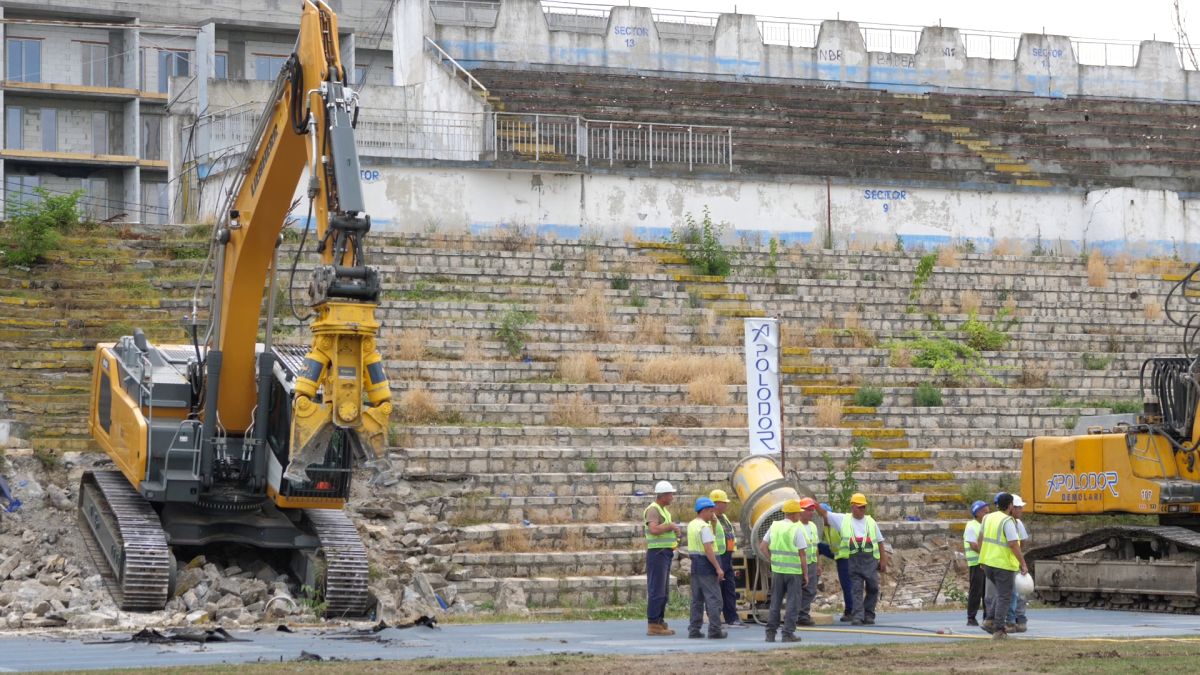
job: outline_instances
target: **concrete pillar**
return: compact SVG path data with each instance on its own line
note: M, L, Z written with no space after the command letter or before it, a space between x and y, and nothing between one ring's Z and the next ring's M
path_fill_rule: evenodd
M124 105L124 151L118 154L132 155L140 159L141 149L140 99L136 98ZM136 165L124 171L123 181L124 193L123 200L128 222L142 222L140 167ZM124 57L125 61L124 67L126 80L131 82L133 88L137 88L140 39L140 32L136 27L126 31L130 45ZM133 24L139 24L140 20L134 19Z
M4 160L0 157L0 218L5 218L5 205L7 201L6 186L7 188L6 171ZM7 49L0 49L0 74L7 77L6 60ZM5 132L6 114L1 114L0 119L0 147L2 147L7 137ZM5 45L6 24L0 22L0 45ZM0 89L0 112L4 112L4 92ZM4 8L0 6L0 19L4 18ZM0 435L6 430L0 429Z
M504 0L499 7L493 38L495 46L490 55L481 53L477 56L490 60L505 61L525 64L534 63L554 63L551 52L551 36L546 17L539 0ZM452 52L456 59L461 57Z
M1139 95L1168 100L1187 100L1187 93L1185 73L1182 67L1174 44L1160 41L1141 41L1136 67L1138 75L1134 79L1142 90L1136 93ZM1146 91L1146 87L1156 87L1157 91Z
M959 29L947 27L926 27L922 31L915 56L872 53L872 68L883 66L894 68L915 68L921 79L911 84L932 85L943 88L966 86L966 66L967 56Z
M215 24L210 22L201 26L196 38L196 46L195 59L196 69L194 74L196 79L196 104L197 118L207 114L211 113L208 88L215 71ZM210 130L208 125L197 125L196 143L197 157L207 159L210 147Z
M756 76L761 74L760 66L763 61L763 44L755 15L733 14L720 14L715 30L713 42L714 54L713 64L716 72L741 76Z
M339 36L339 40L340 52L339 57L346 74L347 80L352 88L358 85L354 78L354 72L356 65L356 36L352 33L347 33Z
M241 31L230 31L227 36L228 49L227 66L227 77L230 79L247 79L246 66L246 55L245 34Z
M393 23L393 86L406 86L423 81L422 59L425 47L424 42L426 36L435 37L432 15L428 5L428 0L396 0L394 9Z
M123 48L119 54L119 59L120 63L118 69L121 80L111 80L114 85L135 90L139 89L140 81L140 32L135 29L127 29L122 31ZM110 46L110 56L117 56L113 52ZM134 24L138 23L135 19Z
M615 68L646 69L654 69L659 68L662 50L661 39L649 7L614 6L610 11L609 19L604 39L604 45L607 61L604 65Z
M1068 36L1032 34L1023 34L1019 42L1016 59L1016 79L1014 83L1017 90L1030 92L1038 96L1063 97L1076 95L1079 91L1078 81L1079 68Z
M821 25L817 43L815 71L819 79L844 82L868 82L868 53L858 22L848 21L826 20Z

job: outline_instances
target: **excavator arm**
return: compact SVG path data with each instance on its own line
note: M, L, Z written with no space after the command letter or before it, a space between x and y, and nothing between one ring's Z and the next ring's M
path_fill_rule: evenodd
M269 104L242 165L231 208L220 215L222 227L217 228L217 284L212 315L214 340L207 358L206 440L215 438L218 425L223 434L244 433L252 446L263 448L268 430L269 391L275 357L270 347L270 324L264 350L256 350L259 314L269 271L272 292L278 265L277 247L296 189L307 166L308 224L315 234L320 261L308 289L314 339L296 383L291 420L291 455L285 475L292 481L307 482L305 467L321 461L333 435L339 431L361 448L369 447L378 457L384 453L387 424L391 411L390 390L374 338L379 326L373 315L381 292L378 271L365 264L363 239L371 227L362 196L353 126L358 115L357 96L347 85L346 69L341 65L336 15L322 0L305 0L296 50L280 71ZM201 469L209 484L213 475Z

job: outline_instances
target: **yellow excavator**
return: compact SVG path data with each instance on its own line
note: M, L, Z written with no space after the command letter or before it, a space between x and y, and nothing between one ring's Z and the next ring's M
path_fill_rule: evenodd
M322 592L328 615L362 615L368 608L366 552L354 526L341 510L349 497L354 459L383 455L391 406L389 385L375 343L380 282L378 271L364 262L364 238L371 226L363 200L354 134L359 104L340 59L336 15L322 0L305 0L296 49L281 70L262 118L236 172L234 187L219 210L201 280L213 271L208 323L196 320L200 283L193 298L190 344L150 344L142 330L96 348L88 428L116 469L84 473L79 490L79 528L115 602L125 610L160 610L175 592L176 562L171 548L232 543L284 551L300 581ZM314 228L320 260L307 290L313 340L310 347L275 345L272 340L280 244L294 193L308 167L308 219L299 248ZM264 342L256 343L265 294L267 303Z
M1025 553L1034 570L1035 589L1044 601L1053 605L1200 614L1200 437L1197 414L1200 403L1200 345L1195 341L1200 328L1200 313L1193 311L1200 300L1199 264L1173 286L1166 303L1168 320L1183 329L1182 356L1154 357L1144 362L1140 375L1144 412L1083 418L1078 423L1087 433L1070 437L1040 437L1026 440L1023 447L1021 493L1033 513L1067 516L1136 515L1155 517L1159 525L1110 525L1055 544L1039 546Z

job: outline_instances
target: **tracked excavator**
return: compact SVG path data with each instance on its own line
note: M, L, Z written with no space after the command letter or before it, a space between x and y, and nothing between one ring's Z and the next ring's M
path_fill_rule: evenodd
M1140 413L1082 418L1077 426L1087 433L1070 437L1039 437L1026 440L1023 445L1021 493L1028 504L1026 512L1067 516L1141 515L1157 519L1158 525L1117 525L1101 526L1082 535L1058 543L1036 547L1025 553L1035 576L1035 590L1045 603L1064 606L1200 614L1200 426L1196 420L1200 401L1200 311L1200 268L1199 264L1173 286L1166 303L1168 321L1182 328L1182 355L1149 358L1139 371L1144 410Z
M375 342L380 281L378 271L364 262L364 238L371 227L363 201L354 132L359 103L340 61L337 17L322 0L304 0L297 48L282 67L261 120L236 172L233 187L220 207L202 277L213 274L207 324L196 321L201 284L193 297L189 344L151 344L142 331L96 347L88 429L116 468L85 473L79 489L79 528L115 602L125 610L158 610L173 596L176 573L174 550L230 543L279 550L301 581L321 592L330 616L362 615L368 608L366 551L351 520L341 510L349 497L354 459L383 455L391 406L389 387ZM272 343L281 233L307 166L308 221L300 246L314 229L320 259L307 290L313 340L309 348ZM257 343L265 290L266 304L265 341Z

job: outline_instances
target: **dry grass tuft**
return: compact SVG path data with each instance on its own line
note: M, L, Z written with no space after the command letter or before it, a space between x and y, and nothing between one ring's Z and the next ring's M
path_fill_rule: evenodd
M959 305L960 313L965 314L969 314L972 312L978 312L982 303L980 295L976 292L972 290L963 290L960 295L960 301Z
M561 357L558 364L557 374L560 379L572 382L589 383L603 383L605 379L599 363L593 353L578 353L567 356Z
M630 227L625 227L622 232L622 238L623 242L628 243L636 243L637 240L634 228Z
M679 435L673 432L664 431L659 429L652 429L650 435L638 441L638 445L644 447L681 447L685 445L684 439Z
M937 265L943 267L958 267L958 252L951 246L946 246L938 249L937 261Z
M592 333L594 338L599 341L606 340L609 335L610 305L603 289L598 287L593 287L573 300L568 310L568 315L571 322L586 325Z
M597 522L606 523L621 522L622 520L618 498L609 487L601 487L598 491L598 505Z
M1163 308L1161 304L1156 301L1147 301L1144 306L1144 318L1149 319L1160 319L1163 315Z
M745 326L744 321L737 319L727 319L721 326L719 338L719 344L726 346L740 346L744 344L745 340Z
M1130 258L1127 252L1123 252L1110 261L1110 270L1115 273L1126 273L1130 266Z
M637 360L636 356L633 352L625 351L621 351L613 362L616 365L620 368L619 377L619 382L627 382L636 378Z
M588 550L585 544L585 540L583 527L570 527L562 541L562 550L567 551L579 551Z
M1105 256L1098 250L1094 250L1089 254L1087 263L1088 285L1091 287L1106 287L1109 282L1109 270Z
M843 400L832 396L822 396L817 401L815 416L815 426L820 427L837 427L841 422L843 414Z
M1045 388L1048 382L1047 369L1034 365L1024 365L1021 370L1021 374L1018 380L1018 384L1021 388L1036 389L1040 389Z
M634 274L645 275L660 273L660 267L657 261L649 257L640 255L632 258L629 264L629 271Z
M435 421L438 415L438 407L431 394L422 385L417 385L408 390L400 399L401 417L404 422L411 424L423 424Z
M1004 302L1004 307L1011 311L1015 311L1018 305L1017 301L1014 297L1010 297L1009 299Z
M430 331L423 328L409 328L402 332L396 344L396 352L402 361L420 361L426 354L425 344L430 338Z
M889 365L890 367L901 368L908 368L912 366L912 355L910 350L906 347L902 345L892 350Z
M667 322L665 317L646 314L640 314L636 323L636 330L634 339L635 343L653 345L666 344L666 328Z
M782 347L787 348L803 348L807 346L807 338L805 328L800 322L785 322L781 329Z
M820 329L814 337L814 346L817 348L831 348L835 347L835 333L830 329Z
M597 425L598 419L593 406L586 402L581 394L576 393L564 402L555 403L549 416L552 424L557 426L574 427L591 427Z
M704 346L712 344L712 330L715 325L715 312L711 309L706 308L701 311L698 322L696 323L693 334L693 344Z
M586 272L598 272L601 270L599 257L598 253L592 250L588 250L585 255L584 267Z
M532 546L526 530L520 526L503 529L499 534L499 551L507 553L520 553L532 551Z
M873 348L877 346L878 342L874 331L867 328L857 328L852 331L853 343L856 348Z
M711 428L746 428L748 425L747 415L743 413L741 414L730 414L714 418L709 426Z
M722 375L715 373L704 373L691 380L688 386L687 402L692 405L724 406L728 405L729 397L728 388Z
M1159 272L1160 270L1154 259L1140 259L1133 262L1133 270L1135 274L1151 274Z
M640 379L647 384L682 384L689 383L702 375L709 374L715 375L725 384L745 384L745 363L739 356L732 355L722 356L685 356L671 355L654 357L645 363L640 370Z
M994 243L992 250L992 255L1005 256L1012 256L1025 255L1027 250L1025 246L1017 240L1010 238L1004 238Z
M463 351L462 360L468 362L478 362L485 361L486 357L478 342L474 340L465 342Z

